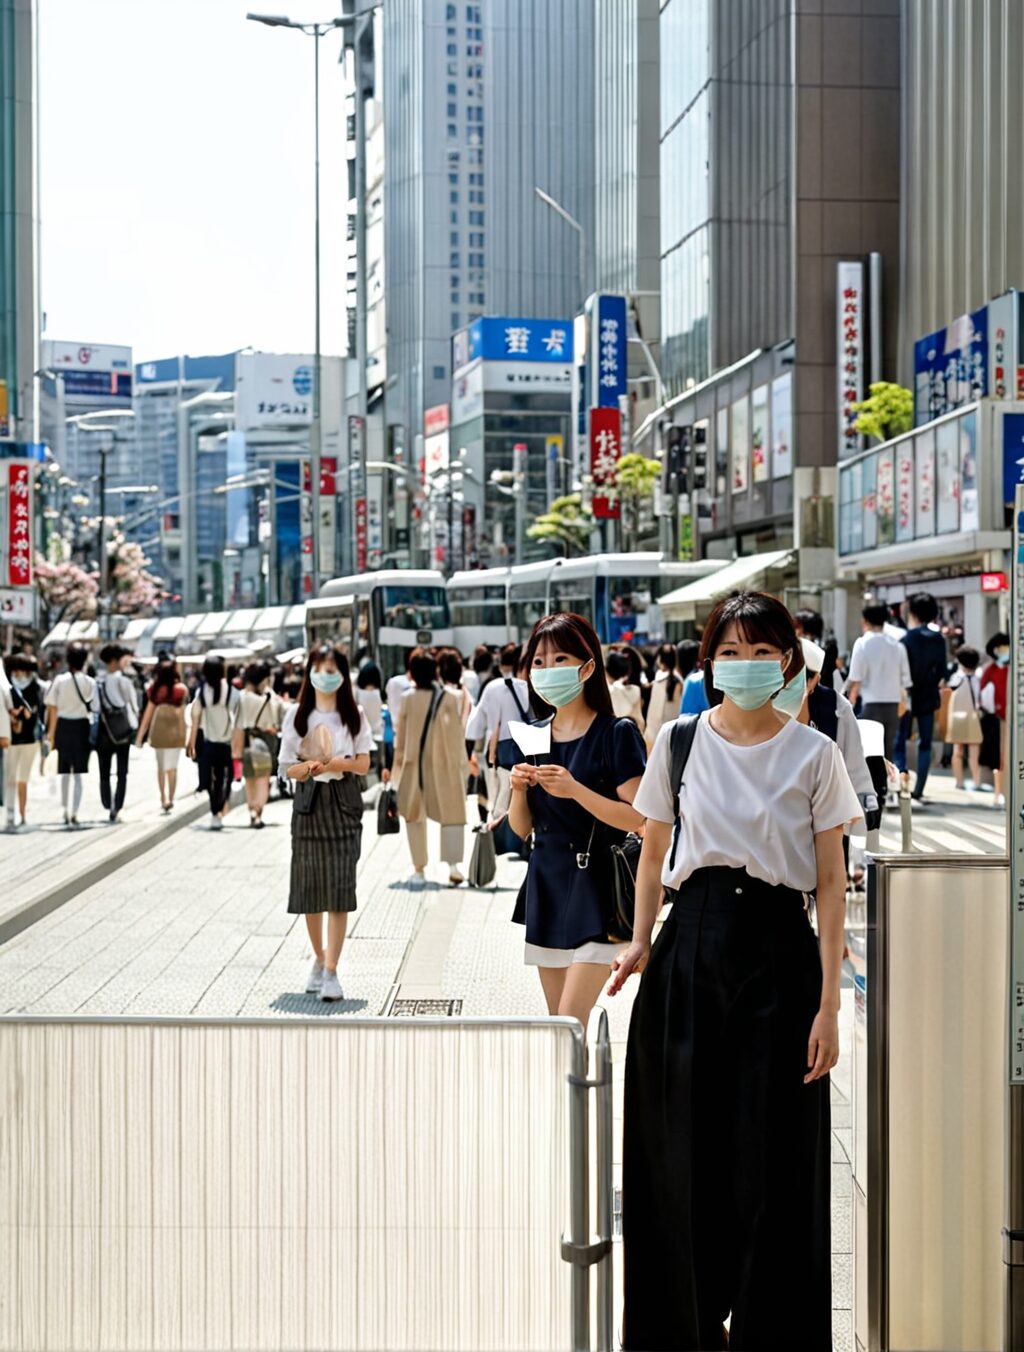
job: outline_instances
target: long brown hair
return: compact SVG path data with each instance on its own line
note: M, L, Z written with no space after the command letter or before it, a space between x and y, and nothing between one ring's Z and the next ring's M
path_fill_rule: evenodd
M783 603L767 593L745 592L726 597L718 603L710 615L703 632L700 654L706 692L710 704L720 704L724 695L713 686L713 660L726 629L734 623L747 643L762 643L790 653L790 661L783 674L787 684L805 666L802 648L796 634L793 618Z
M596 668L591 678L584 682L585 703L596 712L611 715L613 711L610 691L605 676L600 642L592 626L583 616L574 613L560 612L543 617L536 623L529 638L524 659L528 678L540 644L546 641L559 651L579 658L582 663L593 661Z
M309 716L315 707L316 692L310 679L313 671L327 658L332 657L342 680L336 693L337 711L343 724L354 738L357 734L361 723L360 712L352 687L348 658L340 647L329 644L325 644L311 650L307 659L298 698L294 725L300 737L307 733Z

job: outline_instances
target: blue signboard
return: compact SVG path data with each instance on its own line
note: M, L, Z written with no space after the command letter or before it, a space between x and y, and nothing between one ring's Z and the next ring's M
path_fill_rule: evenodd
M1015 497L1015 490L1018 484L1024 484L1024 414L1014 413L1003 414L1002 424L1003 438L1003 503L1013 504Z
M546 362L566 365L572 361L572 324L567 320L531 319L486 316L478 319L468 329L468 343L467 364L479 358L489 361L512 362ZM457 342L455 350L456 362L463 351L461 344Z
M988 394L989 355L988 350L988 306L980 309L917 341L914 347L914 392L915 422L918 426Z
M5 440L0 442L0 459L26 459L43 463L47 457L47 443L23 443Z
M592 309L592 361L594 368L590 378L592 393L590 402L592 406L618 408L620 399L627 394L627 329L625 297L616 295L596 295Z
M296 603L302 600L301 550L302 544L300 476L299 462L282 462L274 463L272 470L274 497L274 537L278 583L278 598L281 604Z
M106 406L131 406L132 392L133 379L131 371L123 372L68 369L61 368L60 373L63 380L65 399L69 402L85 400Z

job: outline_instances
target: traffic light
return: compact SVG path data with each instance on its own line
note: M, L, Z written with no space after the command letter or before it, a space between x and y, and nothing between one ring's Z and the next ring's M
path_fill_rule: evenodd
M702 490L706 488L707 482L707 426L702 424L696 426L693 430L693 452L694 462L693 466L694 486L695 490Z

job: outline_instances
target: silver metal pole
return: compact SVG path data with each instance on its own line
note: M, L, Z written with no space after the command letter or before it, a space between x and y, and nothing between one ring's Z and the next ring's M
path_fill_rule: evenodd
M321 583L321 504L320 500L322 435L321 408L322 365L321 356L321 288L320 265L320 139L319 116L319 48L321 29L318 24L312 27L314 42L315 176L315 343L312 422L310 440L310 481L312 517L312 543L311 558L313 595L318 596Z
M367 477L368 409L367 364L368 359L367 312L366 233L366 136L365 113L362 84L361 49L366 15L358 15L353 28L354 39L355 131L355 178L356 212L355 220L356 248L356 326L357 406L358 416L364 421L360 449L360 481L362 496L367 497Z
M183 359L179 357L179 386L177 410L177 467L180 502L179 515L180 562L182 581L182 612L187 614L197 609L196 578L196 549L194 543L195 507L192 448L189 410L185 407L182 369Z
M604 1010L596 1011L598 1026L592 1042L593 1071L596 1093L596 1224L598 1242L606 1247L597 1264L596 1295L597 1310L596 1333L598 1352L611 1352L613 1344L613 1279L611 1246L612 1238L613 1150L613 1090L612 1057L607 1015Z
M578 1043L573 1060L578 1060L570 1090L569 1124L571 1147L571 1177L570 1184L571 1244L575 1252L575 1259L572 1263L572 1300L573 1352L589 1352L590 1344L589 1294L590 1274L584 1255L589 1242L589 1123L588 1102L589 1090L585 1076L585 1051Z
M1006 1102L1005 1221L1003 1233L1004 1291L1004 1352L1024 1352L1024 762L1024 671L1021 664L1024 651L1024 486L1017 485L1015 496L1013 544L1010 687L1011 731L1008 821L1010 867L1011 871L1008 994L1008 1042Z

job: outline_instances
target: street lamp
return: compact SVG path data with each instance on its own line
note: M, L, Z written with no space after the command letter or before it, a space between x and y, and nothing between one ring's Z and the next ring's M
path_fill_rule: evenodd
M320 196L319 46L321 37L332 30L356 26L363 17L363 11L322 22L295 21L285 16L250 13L246 16L248 20L270 27L296 30L314 38L314 81L315 217L314 240L315 335L313 413L310 441L310 465L313 527L311 557L314 592L318 594L321 582L320 506L322 438L321 405L322 375L321 336ZM365 418L365 351L360 370L360 415ZM366 152L357 135L357 194L359 190L360 167ZM356 98L358 115L361 94L357 80ZM357 263L361 272L366 265L361 253ZM357 329L361 325L357 315ZM362 205L357 201L357 212Z
M583 226L553 197L536 185L534 190L537 197L565 221L579 235L579 261L580 313L584 309L587 296L587 239Z

